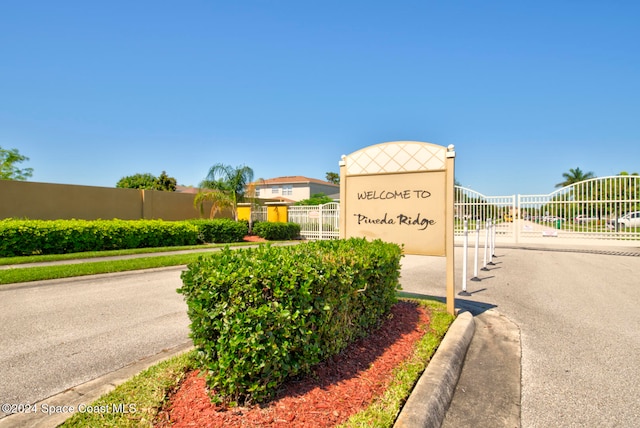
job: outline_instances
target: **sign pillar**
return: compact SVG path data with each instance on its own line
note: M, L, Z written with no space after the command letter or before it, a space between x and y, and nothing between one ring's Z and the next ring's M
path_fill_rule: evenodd
M455 241L454 232L454 219L455 203L454 188L455 184L454 173L454 165L455 155L454 146L450 145L447 149L446 158L446 214L445 218L447 223L446 228L446 258L447 262L446 285L446 298L447 312L453 316L455 313L455 268L454 245Z
M339 238L343 240L346 236L346 205L344 201L344 195L346 195L346 190L347 186L346 179L347 172L346 165L346 160L347 156L343 155L339 163L340 169L340 197L341 201L340 205L339 228Z

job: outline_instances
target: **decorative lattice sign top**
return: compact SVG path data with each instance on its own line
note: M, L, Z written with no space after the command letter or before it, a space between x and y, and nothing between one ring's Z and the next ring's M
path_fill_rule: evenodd
M440 170L445 170L447 149L444 147L420 142L402 141L401 142L383 143L367 147L344 157L347 175L360 175Z

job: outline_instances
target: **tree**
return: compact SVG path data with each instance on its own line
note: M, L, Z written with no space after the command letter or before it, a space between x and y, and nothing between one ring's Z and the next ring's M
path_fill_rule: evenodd
M9 150L3 149L0 145L0 179L5 180L13 180L24 181L31 177L34 169L30 168L19 169L15 165L29 160L29 158L20 154L18 150L14 148Z
M156 179L155 186L155 190L168 191L176 191L177 181L174 177L169 177L165 171L162 171L161 175Z
M202 195L195 199L194 203L202 205L203 200L212 200L217 207L212 208L212 211L228 206L232 208L234 217L237 221L237 207L238 203L243 201L249 184L253 181L253 171L250 167L244 166L233 167L219 163L212 166L209 171L205 179L200 183L200 187L207 190L200 193L215 193L212 195Z
M326 172L326 181L327 181L334 184L340 184L340 176L338 173L332 172Z
M119 180L116 184L117 189L118 188L143 189L150 190L154 189L155 184L157 178L153 175L149 173L138 173L133 175L124 177Z
M175 178L169 177L165 171L162 171L161 175L157 177L149 173L139 173L121 178L116 185L117 188L126 188L165 191L176 191L177 182Z
M567 186L596 177L593 172L589 172L585 173L578 167L574 169L572 168L567 172L563 173L562 175L565 180L562 182L555 185L556 188L566 187Z
M204 206L205 202L211 202L212 206L209 214L209 218L213 219L216 213L226 208L230 208L234 209L233 202L229 194L218 190L209 190L211 191L199 192L194 199L194 206L199 207L201 215L204 214ZM236 217L235 212L233 217Z

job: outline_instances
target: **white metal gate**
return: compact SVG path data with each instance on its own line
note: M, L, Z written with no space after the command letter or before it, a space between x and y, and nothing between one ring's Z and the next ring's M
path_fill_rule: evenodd
M552 237L563 238L563 241L588 239L606 241L614 241L618 244L640 244L640 176L631 176L627 175L598 178L582 181L560 189L548 195L519 195L517 213L520 225L517 229L516 241L523 242Z
M590 179L573 184L546 195L486 196L472 190L456 186L455 193L455 229L457 237L463 235L463 223L466 219L469 231L486 228L486 220L490 219L495 225L496 241L519 243L545 243L566 244L578 240L596 240L601 243L614 243L618 245L640 245L640 175L626 175Z
M301 225L301 236L310 240L337 239L339 236L339 220L340 210L339 203L332 202L326 204L314 206L292 206L288 207L288 217L289 221Z
M470 231L485 229L488 219L495 225L495 232L496 240L503 241L512 241L515 236L515 228L514 221L516 210L516 196L487 196L467 188L456 186L454 196L455 203L454 214L454 231L456 236L462 236L464 232L464 224L465 220Z

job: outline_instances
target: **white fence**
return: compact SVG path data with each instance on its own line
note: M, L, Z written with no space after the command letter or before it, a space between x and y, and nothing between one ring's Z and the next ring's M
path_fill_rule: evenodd
M268 217L267 208L266 206L259 206L255 207L252 207L251 216L252 223L253 222L258 222L267 221Z
M588 239L624 245L640 245L640 175L597 178L576 183L546 195L487 196L467 188L455 186L455 233L458 238L464 235L463 223L467 221L469 231L485 229L487 220L493 221L496 242L517 243L537 242L554 243ZM339 203L331 203L319 206L289 206L289 221L300 224L305 239L336 239L339 235Z
M289 221L301 225L301 235L306 239L313 240L336 239L339 237L339 221L340 209L339 204L331 202L323 205L313 206L292 206L288 207L288 217Z

